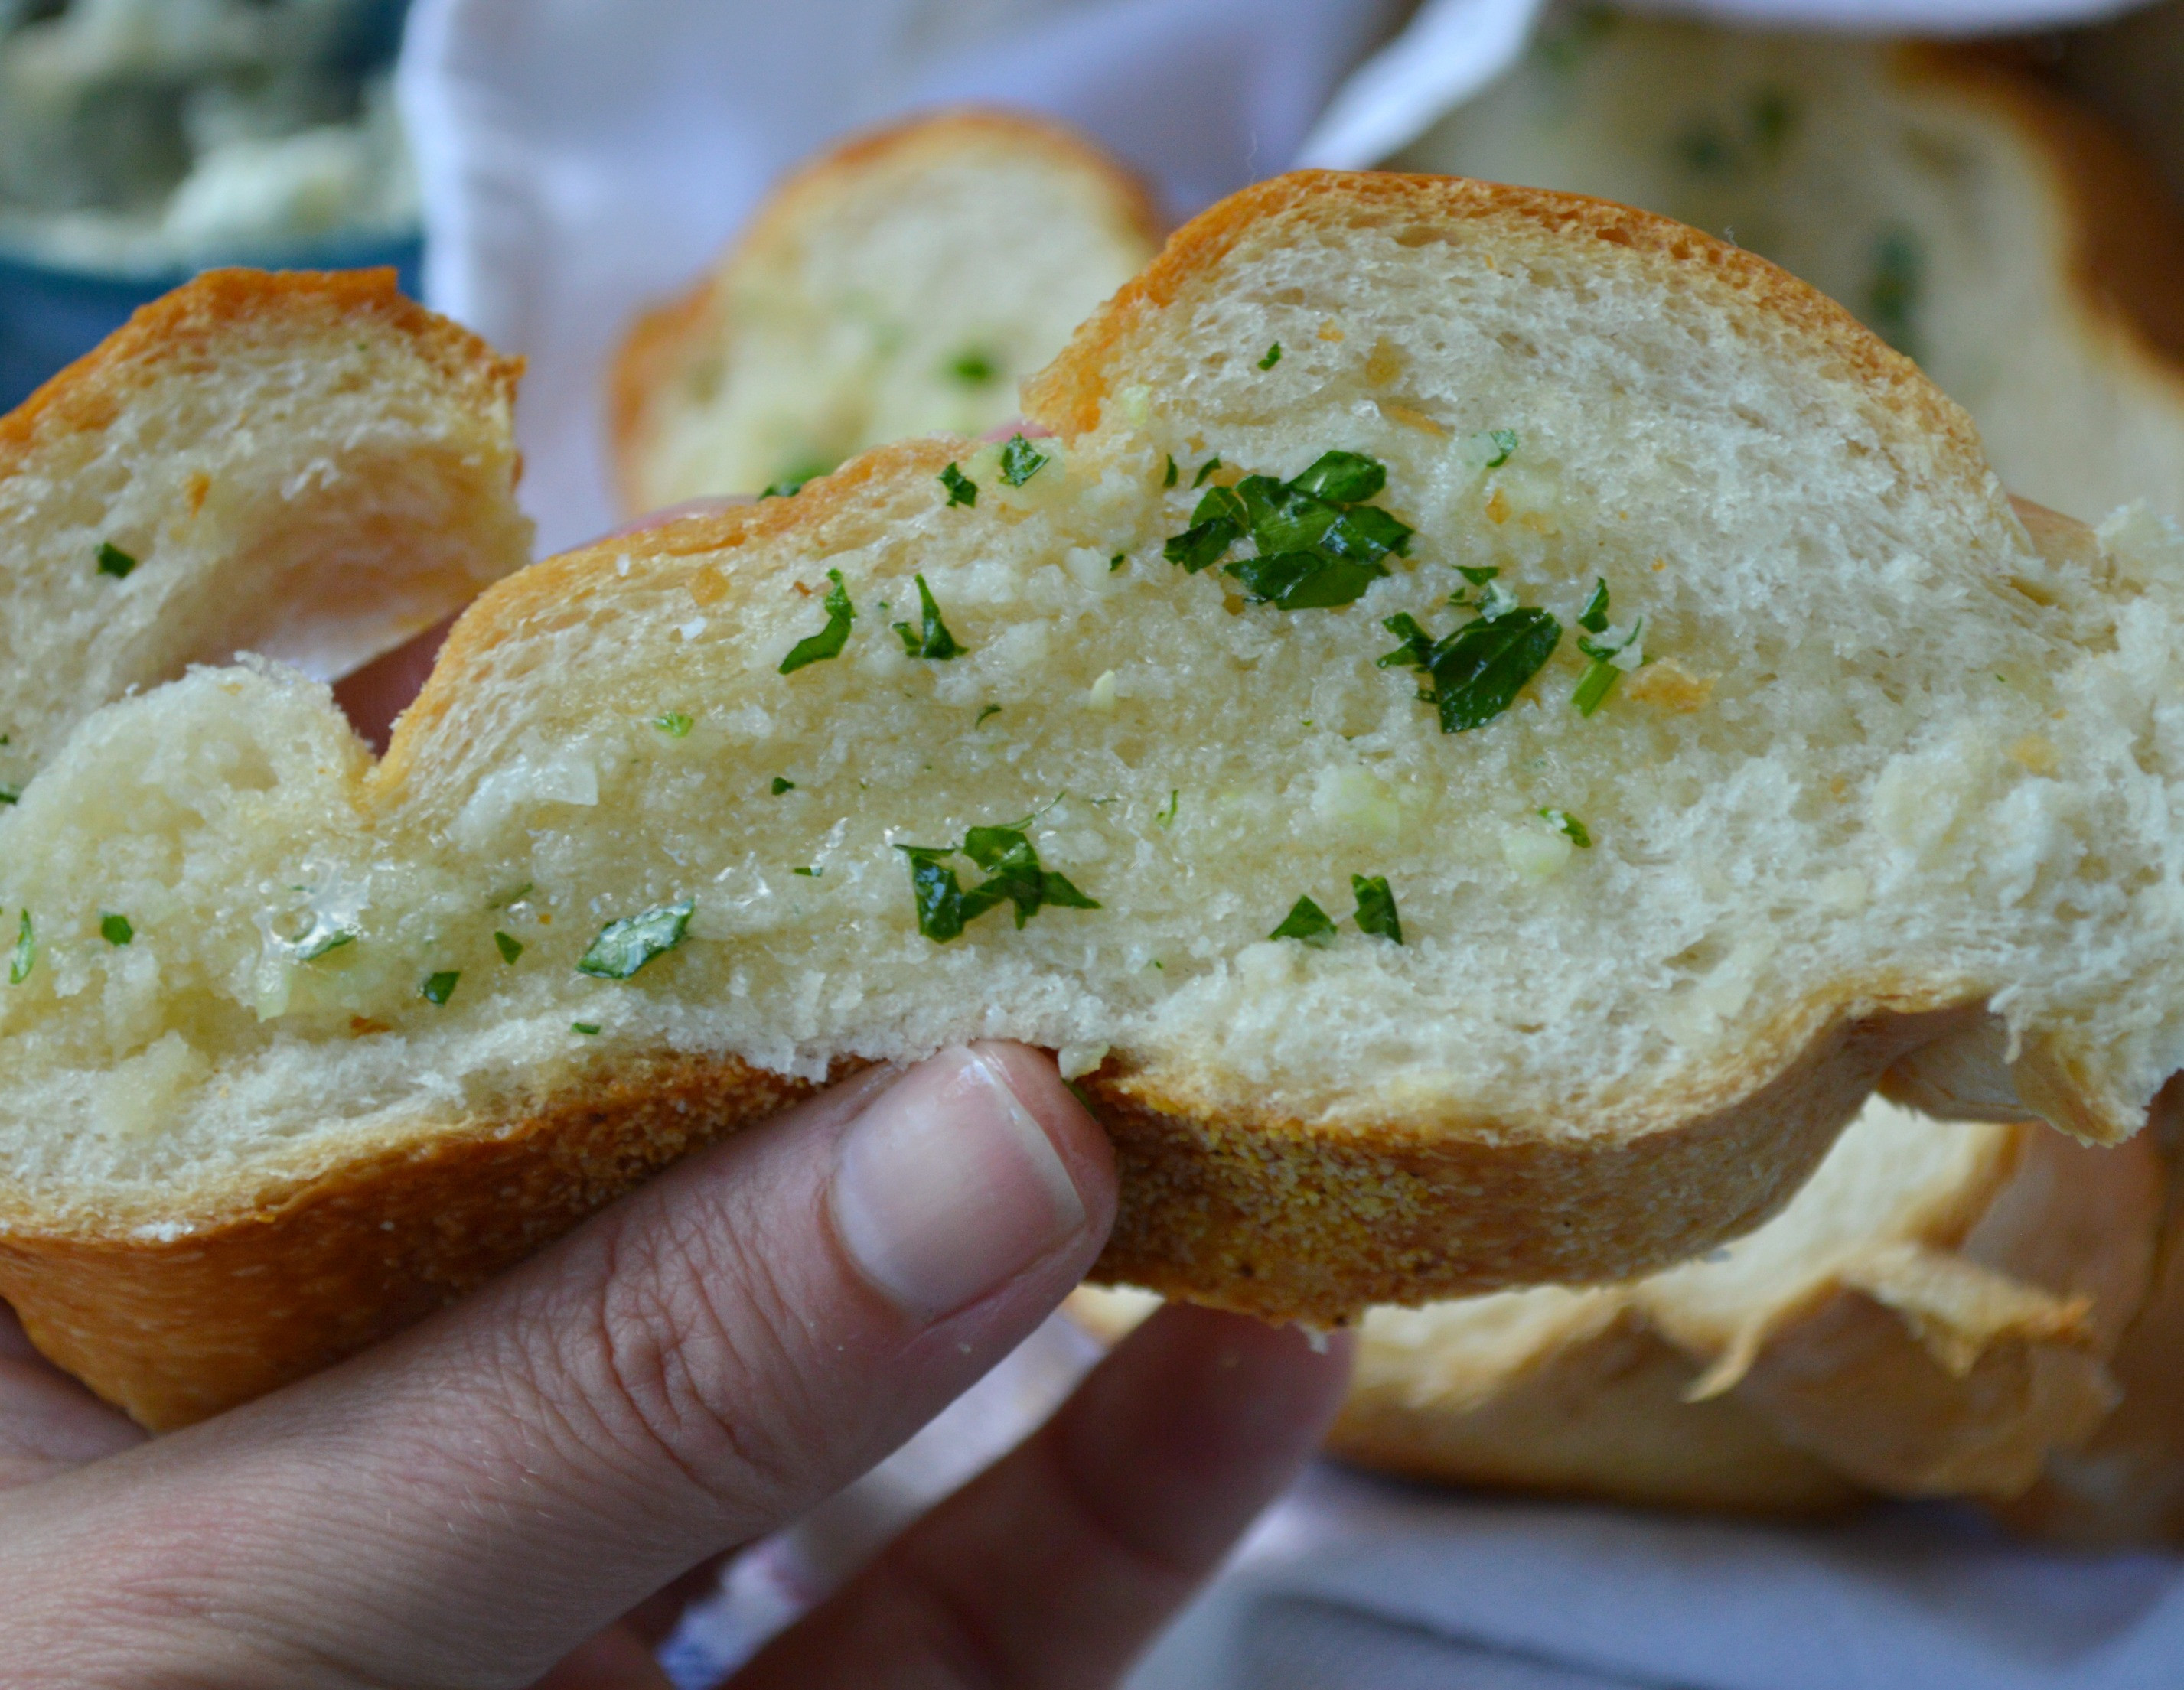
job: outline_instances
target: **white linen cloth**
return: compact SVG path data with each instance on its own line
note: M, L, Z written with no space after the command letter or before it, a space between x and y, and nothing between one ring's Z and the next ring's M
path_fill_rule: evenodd
M603 453L604 362L634 313L695 277L774 178L839 132L921 106L981 100L1041 108L1077 123L1147 175L1175 216L1290 164L1368 166L1492 79L1520 50L1540 0L1425 0L1391 42L1402 0L416 0L400 75L404 109L421 158L431 301L531 362L518 418L528 503L548 550L582 541L615 517ZM1966 1509L1892 1507L1849 1526L1794 1529L1432 1493L1319 1467L1268 1516L1230 1566L1142 1665L1133 1690L2062 1690L2184 1685L2184 1559L2162 1554L2083 1558L2009 1543ZM796 1529L743 1558L719 1600L696 1612L663 1656L682 1684L708 1684L912 1515L1033 1426L1091 1359L1089 1343L1058 1320L895 1458ZM1709 0L1684 8L1752 20L1945 33L2059 24L2122 9L2109 0Z

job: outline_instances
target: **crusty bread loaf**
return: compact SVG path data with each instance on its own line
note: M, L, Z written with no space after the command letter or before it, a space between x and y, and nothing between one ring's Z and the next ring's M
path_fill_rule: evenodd
M1145 190L1118 164L1050 120L973 108L924 117L851 140L803 168L780 186L716 270L682 299L648 314L633 327L614 369L612 436L624 504L634 514L699 496L755 492L821 475L868 446L945 430L975 436L1016 414L1018 379L1047 364L1081 320L1154 255L1162 231Z
M1605 196L1679 218L1758 251L1858 312L1970 412L1998 474L2016 492L2086 520L2137 498L2184 518L2184 218L2154 171L2097 120L2028 76L1960 50L1613 14L1570 8L1546 28L1522 66L1400 155L1402 165Z
M2184 1051L2174 786L2157 700L2174 681L2179 601L2119 551L2064 528L2036 548L1952 403L1833 304L1752 255L1648 214L1568 197L1431 178L1305 173L1251 188L1196 220L1026 390L1042 440L916 442L871 452L794 496L609 542L528 569L472 607L376 766L315 687L263 666L203 672L90 719L0 826L0 903L23 920L22 981L0 992L0 1284L42 1347L152 1423L181 1420L336 1354L468 1283L697 1142L737 1128L844 1068L983 1034L1056 1047L1115 1137L1123 1192L1103 1273L1219 1305L1308 1319L1523 1283L1625 1278L1697 1254L1785 1203L1886 1069L2103 1140L2126 1137ZM144 916L125 952L98 938L109 910ZM279 1302L236 1296L238 1274L277 1276Z
M397 292L393 271L273 274L235 269L209 273L139 311L126 325L0 421L0 541L8 613L0 622L0 783L11 796L92 709L131 690L177 678L191 663L227 663L245 648L284 660L320 679L335 678L449 614L529 559L530 526L515 506L511 407L519 364Z
M2116 1403L2116 1386L2104 1364L2145 1298L2164 1184L2158 1155L2146 1139L2114 1150L2075 1145L2040 1125L1941 1122L1875 1098L1781 1215L1709 1257L1627 1285L1575 1292L1546 1287L1367 1315L1352 1392L1329 1443L1346 1459L1412 1476L1687 1507L1797 1513L1844 1504L1860 1491L1908 1495L2017 1495L2035 1482L2051 1454L2083 1443ZM1151 1303L1145 1294L1084 1291L1071 1310L1106 1337Z

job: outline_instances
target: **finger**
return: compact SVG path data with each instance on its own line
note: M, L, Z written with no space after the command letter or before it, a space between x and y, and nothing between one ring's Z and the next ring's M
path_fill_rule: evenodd
M1346 1336L1316 1351L1302 1334L1234 1315L1171 1305L1128 1337L1032 1440L914 1526L864 1572L768 1648L733 1682L736 1690L833 1683L924 1689L1003 1684L1025 1690L1070 1690L1112 1683L1309 1456L1339 1404L1351 1359Z
M873 1074L680 1166L472 1300L367 1356L215 1420L5 1500L40 1506L0 1522L0 1589L35 1588L52 1554L22 1555L16 1546L40 1538L107 1557L105 1577L174 1593L191 1650L215 1652L201 1676L226 1685L276 1681L297 1661L336 1661L366 1681L524 1683L684 1570L802 1511L881 1458L1017 1343L1082 1276L1112 1220L1113 1171L1108 1144L1045 1058L1015 1046L947 1052L901 1076ZM100 1648L142 1648L115 1619L100 1626Z
M334 683L334 698L356 731L382 753L386 750L393 722L415 698L430 674L440 648L456 618L453 614Z
M0 1492L24 1486L142 1443L145 1435L125 1416L59 1371L35 1351L8 1306L0 1302Z
M672 1690L672 1682L658 1664L650 1648L628 1628L617 1625L579 1647L534 1685L532 1690Z

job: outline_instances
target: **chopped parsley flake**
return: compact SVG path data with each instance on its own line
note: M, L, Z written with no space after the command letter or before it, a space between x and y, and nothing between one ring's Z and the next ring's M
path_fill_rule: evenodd
M572 1022L570 1028L573 1032L588 1037L597 1036L601 1031L599 1025L582 1022Z
M125 579L138 567L138 559L109 542L102 542L96 553L98 572L118 579Z
M777 671L784 675L815 662L838 658L845 645L856 614L838 570L830 569L827 574L833 585L823 602L828 620L822 631L799 642L781 662Z
M1032 817L1017 825L972 827L960 847L895 846L908 859L919 931L933 942L947 942L960 936L967 924L1006 902L1013 905L1018 930L1043 907L1097 909L1102 908L1060 873L1043 868L1024 829ZM982 884L966 891L945 860L960 852L988 874Z
M693 717L679 712L670 712L655 718L653 724L656 728L671 738L680 739L687 736L694 725Z
M1247 475L1233 487L1209 488L1193 513L1191 527L1166 542L1163 556L1194 574L1218 561L1248 532L1257 555L1223 565L1223 572L1240 581L1250 599L1288 610L1338 607L1353 603L1388 571L1383 560L1390 554L1406 555L1413 531L1386 510L1361 503L1385 486L1385 466L1362 454L1331 451L1287 483L1265 475Z
M1501 572L1499 567L1457 565L1458 573L1472 586L1484 586L1496 579ZM1460 592L1451 599L1451 603L1463 603L1463 594Z
M1217 453L1204 463L1196 473L1191 484L1194 490L1202 487L1208 480L1222 466L1222 459Z
M1495 449L1493 454L1487 459L1485 467L1490 470L1503 466L1518 448L1520 441L1516 431L1507 429L1496 429L1487 431L1486 439Z
M1178 485L1179 470L1173 454L1167 454L1166 459L1166 469L1162 486L1167 488L1173 488Z
M939 475L939 479L949 493L948 508L961 506L975 506L978 490L976 483L962 473L957 464L951 462Z
M359 935L354 929L338 927L326 929L315 928L298 945L295 954L298 961L311 961L356 942Z
M1387 879L1384 876L1368 877L1352 874L1351 882L1356 902L1355 922L1362 932L1389 939L1399 945L1404 942L1396 904Z
M974 727L980 725L991 716L1000 713L1003 708L998 704L988 704L981 709L974 722Z
M913 658L938 661L950 660L962 654L964 648L955 639L943 621L941 614L922 573L915 576L921 607L922 627L915 631L908 622L897 622L892 625L903 643L905 653Z
M774 776L771 782L771 793L774 796L779 796L795 789L796 783L783 776Z
M21 788L0 786L0 804L14 805L20 803L21 793Z
M823 870L816 866L805 865L793 868L791 873L796 876L815 879L822 876Z
M1268 936L1270 940L1293 939L1317 948L1332 946L1336 936L1335 925L1312 898L1301 896L1279 926Z
M960 381L970 386L983 386L994 380L999 372L993 359L979 350L968 350L956 356L949 364L949 373Z
M1156 813L1155 819L1157 823L1165 828L1171 827L1175 820L1179 800L1179 789L1172 789L1166 806Z
M1603 578L1596 578L1594 589L1577 620L1580 626L1591 633L1602 633L1608 628L1610 592Z
M1645 620L1641 615L1625 633L1608 630L1597 640L1583 634L1578 639L1579 648L1591 660L1573 693L1572 702L1581 715L1590 718L1605 701L1624 671L1642 663L1642 638ZM1606 590L1603 583L1595 592L1605 624Z
M1001 475L1005 482L1013 487L1021 487L1050 461L1050 455L1038 451L1022 434L1017 433L1005 444L1000 453Z
M1109 566L1111 574L1120 570L1124 565L1127 560L1127 553L1117 552L1111 559Z
M36 944L33 920L31 912L26 908L20 912L18 935L11 959L8 976L10 984L22 984L31 974L36 960Z
M426 977L421 986L420 995L426 1001L437 1006L443 1005L449 1000L460 978L460 970L445 970L433 973Z
M132 943L134 934L133 926L126 916L120 914L109 913L102 915L99 931L107 942L114 947L125 947Z
M655 958L675 948L682 942L695 907L694 898L687 896L675 903L649 909L638 915L607 923L576 966L578 971L598 979L627 979Z
M1409 614L1398 614L1383 624L1404 643L1379 659L1379 667L1409 666L1423 670L1430 685L1420 696L1436 705L1443 732L1460 732L1480 726L1509 708L1526 684L1543 668L1559 642L1562 625L1550 612L1535 607L1518 607L1490 619L1483 615L1435 642Z
M1279 362L1284 351L1279 342L1275 340L1269 347L1267 352L1258 362L1257 367L1262 370L1270 370Z
M504 962L511 965L516 963L526 948L524 943L504 931L496 930L493 935L494 942Z
M499 894L488 900L486 908L489 909L504 909L525 898L533 890L533 882L527 881Z
M1543 807L1537 813L1552 826L1567 837L1579 848L1590 849L1592 843L1589 832L1582 822L1563 810Z

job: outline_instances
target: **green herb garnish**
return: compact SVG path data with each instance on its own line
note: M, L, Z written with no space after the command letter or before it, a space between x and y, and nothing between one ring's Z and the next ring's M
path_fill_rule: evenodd
M512 965L517 961L526 948L524 943L504 931L496 930L493 934L494 943L504 964Z
M118 914L108 913L102 915L99 931L107 942L114 947L125 947L132 943L134 934L133 926L126 916Z
M1024 829L1033 818L1016 825L970 828L961 847L895 846L909 860L918 930L934 942L947 942L960 936L967 923L1006 902L1013 904L1018 930L1043 907L1097 909L1103 906L1081 892L1064 875L1043 868ZM959 851L989 876L984 881L967 892L946 859Z
M962 653L964 648L955 640L942 619L941 614L922 573L915 576L921 606L922 626L915 631L906 621L891 625L902 641L906 654L913 658L939 661L951 660Z
M1283 351L1280 342L1277 341L1272 343L1267 352L1258 362L1257 367L1262 370L1269 370L1280 361Z
M1543 807L1537 813L1553 827L1570 839L1579 848L1590 849L1592 843L1589 832L1582 822L1563 810Z
M354 929L337 928L321 931L315 928L313 933L299 942L295 956L298 961L311 961L356 942L359 936Z
M576 966L578 971L598 979L627 979L655 958L673 949L682 942L695 907L694 898L686 897L674 903L606 924Z
M772 796L780 796L795 788L795 783L783 776L774 776L771 783L771 792Z
M978 490L976 483L962 473L957 464L951 462L939 475L939 479L949 492L948 509L961 506L975 506Z
M994 380L999 372L991 359L980 351L970 350L957 355L948 366L950 374L966 385L983 386Z
M1352 874L1351 882L1356 902L1355 921L1359 929L1367 934L1384 937L1401 946L1403 941L1399 918L1389 883L1384 876L1367 877Z
M588 1037L598 1035L602 1031L599 1024L579 1022L572 1022L570 1028L573 1032Z
M820 632L797 642L781 663L777 671L784 675L815 662L837 658L844 649L856 614L838 570L829 570L827 574L833 585L823 602L827 616L827 624Z
M974 728L981 725L989 717L1000 712L1003 708L998 704L988 704L981 709L974 720Z
M1178 485L1179 470L1173 454L1167 454L1163 487L1173 488Z
M1406 554L1413 531L1388 511L1359 503L1385 486L1385 466L1362 454L1334 451L1286 483L1265 475L1246 476L1234 487L1210 487L1194 510L1191 528L1167 542L1162 555L1193 574L1217 562L1247 532L1258 555L1225 564L1223 572L1240 581L1252 602L1273 603L1285 610L1340 607L1354 602L1388 572L1383 560L1389 553Z
M20 803L21 793L21 788L0 786L0 804L14 805Z
M1127 553L1118 552L1111 558L1109 568L1111 574L1120 570L1124 565L1127 560Z
M805 865L793 868L790 872L795 876L816 879L822 876L823 870L815 866Z
M487 909L499 909L509 907L526 897L533 888L533 882L526 881L513 888L502 892L488 901L486 906Z
M1279 926L1268 936L1270 940L1294 939L1315 948L1327 948L1334 943L1336 935L1335 925L1312 899L1301 896Z
M118 579L125 579L138 567L138 559L109 542L102 542L97 550L97 567L99 573Z
M694 725L693 717L679 712L669 712L654 719L653 725L671 738L680 739L687 736Z
M1012 487L1021 487L1050 461L1050 455L1039 452L1022 434L1017 433L1005 444L1000 453L1001 476L1004 481Z
M1379 667L1410 666L1424 672L1430 687L1419 696L1437 706L1442 731L1454 733L1478 727L1503 712L1550 659L1560 639L1561 624L1547 611L1534 607L1518 607L1490 619L1482 616L1436 641L1408 614L1398 614L1383 624L1404 643L1379 659Z
M1217 453L1206 461L1197 471L1191 484L1194 490L1203 486L1207 481L1222 465L1222 459Z
M1591 660L1573 693L1573 703L1582 716L1590 717L1604 702L1628 666L1620 659L1641 640L1644 626L1644 617L1638 618L1626 634L1596 640L1585 634L1578 638L1579 649ZM1604 588L1596 596L1605 599Z
M1605 632L1608 625L1610 594L1604 578L1596 578L1594 589L1577 619L1580 627L1591 633Z
M31 912L26 908L20 912L18 935L11 959L8 977L11 984L22 984L31 972L36 959L36 945L33 920Z
M1519 442L1518 432L1508 429L1496 429L1487 431L1487 438L1496 449L1495 453L1485 461L1485 468L1497 469L1506 463L1518 448Z
M460 978L460 970L445 970L433 973L426 977L421 986L420 995L426 1001L437 1006L444 1005L453 994Z
M1172 826L1176 817L1179 799L1179 789L1171 789L1169 798L1165 806L1156 814L1155 820L1164 828Z

